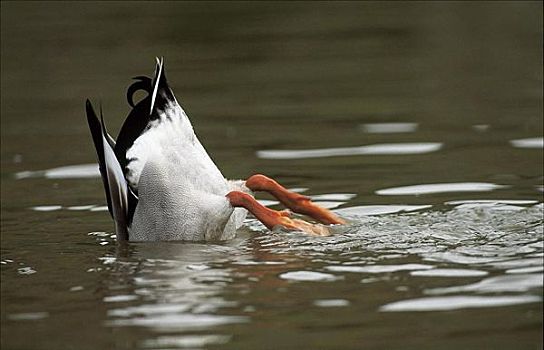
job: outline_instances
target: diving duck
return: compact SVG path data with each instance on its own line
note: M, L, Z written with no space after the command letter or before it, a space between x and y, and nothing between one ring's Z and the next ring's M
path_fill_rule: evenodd
M342 219L330 211L315 204L307 197L287 190L273 179L260 174L254 175L245 180L227 180L209 156L197 137L188 117L176 99L167 82L163 59L157 59L154 78L141 76L127 89L127 100L132 109L121 128L116 141L108 134L101 111L99 120L90 101L86 100L86 114L97 156L109 211L114 220L117 239L135 241L182 240L196 241L229 239L234 237L237 229L242 226L248 211L269 229L279 226L287 230L294 230L316 235L329 235L328 225L345 223ZM262 205L252 196L255 191L267 191L290 210L276 211ZM321 224L315 224L292 217L291 211L311 217ZM134 105L133 94L141 89L148 95Z

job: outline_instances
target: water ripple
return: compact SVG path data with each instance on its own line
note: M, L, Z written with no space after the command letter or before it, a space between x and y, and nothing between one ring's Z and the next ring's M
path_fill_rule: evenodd
M142 345L145 348L161 349L168 348L182 348L197 349L204 348L210 345L226 344L232 337L227 335L207 334L199 334L197 335L176 335L162 336L144 341Z
M366 133L404 133L415 132L418 127L418 123L367 123L361 125L360 129Z
M27 312L25 313L20 313L10 314L8 315L8 319L12 320L21 321L28 321L39 320L44 319L49 317L49 313L47 312Z
M244 323L249 321L249 317L239 316L229 316L209 314L161 314L159 315L149 315L145 317L136 317L128 319L116 319L105 322L109 326L138 326L147 327L164 331L169 330L173 331L190 330L203 330L222 325L236 323Z
M280 275L280 278L288 280L299 281L325 281L330 282L338 279L339 278L331 274L317 272L309 271L293 271L291 272L287 272Z
M455 310L467 308L473 308L492 307L514 305L528 303L541 302L541 297L530 295L521 295L519 296L463 296L441 297L436 297L420 298L395 302L380 307L380 311L385 312L399 312L422 311L440 311Z
M31 207L31 210L44 212L61 210L62 208L62 206L58 205L43 205L41 206L37 206Z
M87 178L93 178L101 176L98 168L98 164L94 163L85 164L66 166L49 169L45 170L31 171L24 171L16 173L15 176L16 179L21 179L39 177L44 177L50 179L64 179Z
M512 140L510 141L511 145L517 148L531 148L540 149L544 148L544 137L536 137L532 138L528 138Z
M439 269L427 270L414 271L409 274L413 276L438 277L478 277L487 275L489 272L480 270L458 269L448 269L443 268Z
M507 275L492 277L488 278L476 283L467 285L450 287L429 289L424 292L427 294L433 295L440 294L445 294L465 292L486 293L511 292L526 292L543 286L543 274L518 274L516 275Z
M279 254L293 252L312 255L325 252L337 252L348 255L355 251L377 253L385 255L417 255L425 262L467 265L480 265L502 270L526 267L541 263L541 258L531 258L524 255L543 253L544 249L542 239L544 207L540 204L527 207L520 207L513 210L496 210L492 207L472 208L461 208L455 207L448 211L429 211L418 213L400 213L377 216L364 216L357 210L352 212L351 223L346 226L334 226L330 228L338 233L329 237L313 237L297 233L279 232L255 237L262 249ZM367 256L360 263L364 265L373 261ZM348 213L350 208L335 211L344 215Z
M379 195L416 195L455 192L485 192L508 187L509 186L482 182L463 182L459 183L447 183L427 184L423 184L390 188L378 190L375 193Z
M361 206L356 206L345 208L340 209L335 212L343 216L358 216L377 215L397 213L404 212L410 212L425 209L432 207L431 205L365 205Z
M421 270L425 270L435 268L431 265L419 264L404 264L402 265L381 265L359 266L326 266L325 269L335 272L346 272L369 273L387 273L401 271Z
M343 299L320 299L314 301L314 305L320 307L343 307L351 305L349 304L351 303L347 300Z
M257 157L264 159L294 159L317 158L340 156L367 155L401 155L422 154L434 152L440 150L444 144L435 142L424 142L420 143L389 143L352 147L326 148L320 149L298 150L262 150L257 152Z

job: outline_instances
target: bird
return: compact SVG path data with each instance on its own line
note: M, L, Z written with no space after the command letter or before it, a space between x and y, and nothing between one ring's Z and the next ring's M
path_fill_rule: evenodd
M187 114L178 102L167 82L163 58L156 58L155 77L137 76L127 90L126 97L131 110L124 122L116 139L109 135L105 125L101 106L99 119L89 99L86 100L86 115L96 152L109 212L114 220L117 241L169 241L173 240L194 241L226 240L234 237L249 212L270 230L280 227L289 231L299 231L313 235L326 236L330 234L329 225L345 224L344 220L330 211L315 204L306 196L290 191L271 178L261 174L255 174L244 180L227 180L210 157L196 135ZM253 197L256 191L267 191L289 209L276 211L262 205ZM148 95L135 104L133 99L134 93L142 89ZM293 212L308 216L319 223L313 223L293 216Z

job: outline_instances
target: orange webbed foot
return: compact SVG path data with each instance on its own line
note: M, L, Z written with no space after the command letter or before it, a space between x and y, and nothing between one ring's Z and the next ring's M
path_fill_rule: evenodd
M233 207L244 207L250 212L262 223L271 230L279 226L285 229L293 231L300 231L308 234L322 236L327 236L331 234L327 227L322 225L309 223L303 220L291 218L291 213L289 210L277 211L265 207L259 203L251 196L249 194L238 191L234 191L227 194L227 198Z
M308 216L324 224L345 224L346 222L329 210L318 205L312 202L309 197L293 192L288 190L272 179L260 174L257 174L250 177L246 182L246 186L253 191L264 191L268 192L278 199L281 203L294 212Z
M286 229L292 231L300 231L311 235L322 236L330 236L331 232L328 227L320 224L315 224L299 219L288 219L280 223L281 226Z

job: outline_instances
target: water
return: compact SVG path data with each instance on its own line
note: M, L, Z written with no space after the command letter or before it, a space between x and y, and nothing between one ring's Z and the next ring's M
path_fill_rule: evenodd
M1 347L7 349L363 349L483 349L542 349L543 214L542 3L535 3L112 3L2 3L1 186ZM350 222L331 237L313 237L279 231L271 232L251 217L235 239L225 242L116 244L96 166L94 151L84 116L84 98L101 101L109 128L116 135L128 108L123 95L133 76L152 73L154 55L165 55L169 79L207 150L228 178L244 178L256 172L264 173L340 214ZM272 197L261 196L262 203L279 209Z

